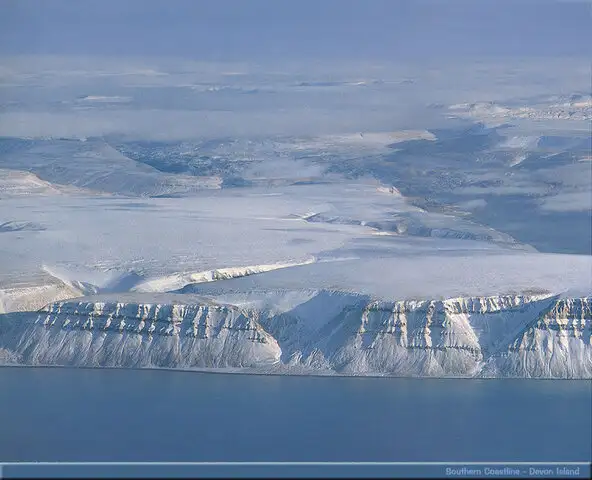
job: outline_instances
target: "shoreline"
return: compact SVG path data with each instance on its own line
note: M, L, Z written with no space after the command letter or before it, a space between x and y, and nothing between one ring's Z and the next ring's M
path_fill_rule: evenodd
M585 381L590 382L591 378L565 378L543 377L484 377L450 376L441 377L435 376L397 376L385 374L376 374L350 375L331 372L332 373L287 373L248 371L235 371L211 368L209 369L173 368L169 367L132 367L110 366L85 366L63 365L36 365L14 364L1 364L0 369L7 368L33 368L99 370L157 371L170 372L192 373L214 375L238 375L282 377L339 378L348 378L395 379L400 380L404 379L415 380L482 380L527 381Z

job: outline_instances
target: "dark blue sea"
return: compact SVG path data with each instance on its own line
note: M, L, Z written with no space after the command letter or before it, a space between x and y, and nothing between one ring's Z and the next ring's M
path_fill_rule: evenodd
M567 462L590 461L592 454L592 386L590 381L419 379L272 376L221 374L149 370L0 367L0 462L90 462L222 462L325 462L441 461L446 462Z

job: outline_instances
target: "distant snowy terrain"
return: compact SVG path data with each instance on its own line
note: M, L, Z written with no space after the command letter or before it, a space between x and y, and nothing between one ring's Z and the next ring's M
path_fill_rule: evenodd
M371 67L332 70L330 65L308 71L229 65L140 61L77 64L75 58L41 58L34 62L8 57L0 73L0 362L8 364L158 367L264 373L489 377L592 378L592 180L589 72L577 61L560 60L555 69L537 64ZM544 84L536 80L544 69L548 77Z

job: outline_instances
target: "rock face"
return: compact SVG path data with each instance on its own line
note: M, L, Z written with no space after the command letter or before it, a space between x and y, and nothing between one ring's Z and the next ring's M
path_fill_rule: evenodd
M563 298L547 295L513 295L489 297L456 298L434 301L376 301L367 297L328 291L317 291L282 309L246 302L225 303L206 297L187 303L125 303L96 300L55 302L36 313L14 313L0 316L0 362L4 364L190 368L209 369L235 369L256 373L370 375L463 377L592 378L592 298ZM292 291L277 296L279 304L294 296Z
M186 368L255 367L275 362L281 352L276 342L252 317L246 316L234 307L208 304L190 305L128 304L121 303L107 304L101 302L93 303L65 302L50 304L33 319L28 316L10 321L6 333L0 333L5 349L17 355L20 363L57 365Z

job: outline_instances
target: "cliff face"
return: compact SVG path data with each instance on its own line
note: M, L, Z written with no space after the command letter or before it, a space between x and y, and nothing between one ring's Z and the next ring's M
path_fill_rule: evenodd
M275 361L280 352L277 342L252 318L245 316L236 308L211 304L189 305L134 304L116 303L111 304L64 302L47 305L36 317L13 318L0 334L0 344L19 358L18 363L59 365L187 368L256 367Z
M555 301L531 323L514 338L504 349L488 360L482 371L483 376L501 376L563 378L592 378L592 297L560 299Z
M321 291L284 310L224 304L205 298L190 304L158 303L124 303L97 301L52 303L37 313L7 314L0 322L0 362L33 365L43 364L56 365L190 368L236 368L254 372L281 373L316 373L358 375L572 378L592 378L592 299L536 295L457 298L434 301L412 301L376 302L366 297Z

